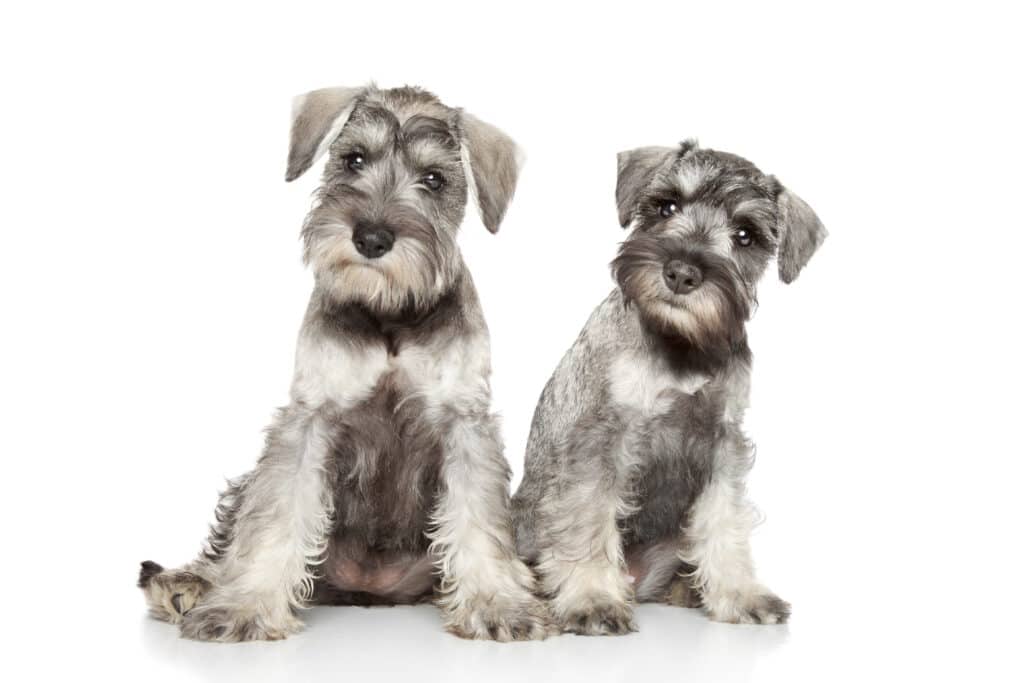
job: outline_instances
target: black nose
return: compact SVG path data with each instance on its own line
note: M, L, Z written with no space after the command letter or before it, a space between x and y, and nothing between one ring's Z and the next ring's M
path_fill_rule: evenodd
M664 280L669 289L678 294L687 294L700 287L703 281L703 274L698 267L679 260L672 260L665 264L663 271Z
M352 238L357 251L365 257L372 259L379 258L391 250L395 239L392 231L385 227L376 225L361 224L356 227Z

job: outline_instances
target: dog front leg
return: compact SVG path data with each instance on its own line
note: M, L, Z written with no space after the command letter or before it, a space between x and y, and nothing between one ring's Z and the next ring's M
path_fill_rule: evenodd
M706 486L694 502L688 514L680 560L695 567L691 578L709 615L713 620L731 623L785 623L790 615L790 605L759 584L756 579L750 544L750 536L758 517L757 511L746 498L743 476L749 467L750 448L742 438L736 437L725 442L716 456L716 468Z
M309 568L322 560L332 509L332 502L324 468L331 446L328 420L323 411L294 404L282 411L269 431L264 453L246 482L226 547L222 555L211 567L210 587L195 606L183 616L181 627L183 636L199 640L231 641L280 639L300 629L302 625L293 612L303 605L313 586Z
M532 572L517 556L512 538L509 502L509 468L503 456L499 431L494 417L486 413L451 417L444 440L443 491L435 513L432 550L438 558L442 593L439 603L444 612L446 627L460 637L503 641L514 640L543 639L547 634L546 609L533 593L534 581Z
M628 492L632 463L621 426L611 418L575 429L562 455L562 469L538 504L537 540L540 551L537 564L543 594L550 596L554 618L562 630L583 635L621 635L635 630L632 609L633 590L627 578L619 521L629 511Z

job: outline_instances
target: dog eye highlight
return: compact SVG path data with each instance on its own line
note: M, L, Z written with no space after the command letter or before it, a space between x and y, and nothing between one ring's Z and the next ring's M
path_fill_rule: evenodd
M745 228L740 228L734 232L734 240L740 247L749 247L753 242L753 235L751 231Z
M422 179L422 183L429 189L435 192L440 190L445 185L446 181L444 177L439 173L435 171L430 171Z
M365 166L366 160L362 152L352 152L344 157L345 164L348 169L352 171L361 171Z
M674 200L666 200L661 203L659 209L659 214L664 218L668 218L678 213L679 208L678 203Z

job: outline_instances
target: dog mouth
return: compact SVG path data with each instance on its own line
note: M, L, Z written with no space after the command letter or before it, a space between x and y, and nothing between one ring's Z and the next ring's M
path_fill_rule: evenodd
M701 263L700 271L679 267L674 278L669 276L666 259L660 258L631 258L628 254L613 263L616 279L626 299L636 305L647 322L666 334L682 336L701 348L715 348L743 336L743 328L749 316L750 307L749 294L736 284L733 274L722 268L715 268L713 264ZM675 279L679 277L689 277L690 281Z
M694 308L695 300L700 295L696 293L684 294L677 294L663 287L663 292L655 299L659 302L673 308L690 311Z
M345 274L368 273L374 273L382 277L386 277L387 273L384 267L385 264L381 263L377 260L372 261L367 259L356 258L344 256L331 260L326 266L325 270L329 275L336 276L344 276Z
M708 312L717 308L718 302L707 292L694 292L683 294L673 292L664 286L656 295L647 299L650 304L663 310L670 310L691 317L707 317ZM638 303L644 305L644 300L639 298Z
M336 265L336 269L366 269L375 271L383 274L385 270L387 256L383 256L372 260L362 257L341 259Z

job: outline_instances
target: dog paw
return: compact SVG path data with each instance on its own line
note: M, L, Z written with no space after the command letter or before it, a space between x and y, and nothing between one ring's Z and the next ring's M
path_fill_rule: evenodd
M281 640L301 629L301 623L291 615L286 619L272 620L263 615L245 610L238 610L217 606L201 606L184 614L181 625L182 636L193 640L223 642L240 642L262 640Z
M546 606L531 595L514 600L503 600L495 598L487 601L470 601L470 606L464 609L451 612L447 615L447 629L457 636L468 639L492 640L501 642L535 640L542 640L552 633Z
M712 620L728 623L757 624L783 624L787 622L791 613L791 607L788 602L769 592L765 592L733 599L712 601L709 610L709 615Z
M176 624L181 623L183 616L193 609L210 586L209 582L197 574L184 570L165 570L156 562L146 561L141 564L138 585L143 591L151 614L156 618Z
M632 607L627 603L615 602L608 600L592 601L588 606L570 610L560 620L563 631L583 635L593 636L600 635L624 635L637 630L634 622Z
M677 576L673 580L668 589L665 596L665 602L669 605L686 608L699 608L702 604L699 592L692 586L689 578L685 576Z

